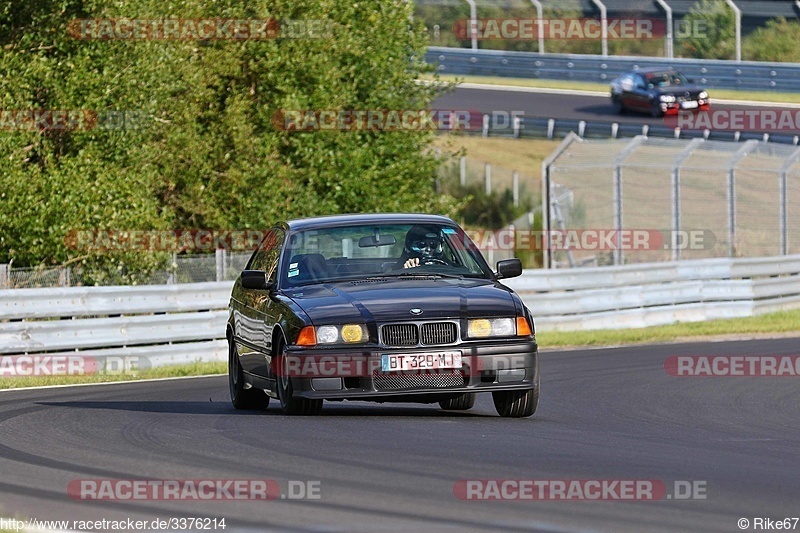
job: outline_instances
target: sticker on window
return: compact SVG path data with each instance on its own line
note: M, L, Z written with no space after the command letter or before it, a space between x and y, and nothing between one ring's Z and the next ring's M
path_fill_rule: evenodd
M299 275L299 269L295 269L290 269L288 272L288 277L293 277Z
M452 228L443 228L442 231L442 233L447 234L455 234L456 232L456 230Z

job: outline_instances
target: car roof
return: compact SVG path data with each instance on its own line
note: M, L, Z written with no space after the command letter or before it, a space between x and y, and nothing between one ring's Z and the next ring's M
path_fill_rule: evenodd
M353 214L333 215L291 220L285 222L286 226L292 231L328 227L344 226L355 224L385 223L392 224L443 224L453 226L458 225L448 217L440 215L405 213L372 213L370 214Z

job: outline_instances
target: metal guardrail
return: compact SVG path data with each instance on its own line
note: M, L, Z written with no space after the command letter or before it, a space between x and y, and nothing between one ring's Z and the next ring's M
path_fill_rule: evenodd
M484 121L485 127L481 130L459 130L464 134L481 134L486 137L542 138L553 139L566 138L572 131L580 137L590 139L631 138L641 135L648 137L676 139L691 139L702 138L706 140L730 142L741 142L752 140L794 145L800 144L800 136L789 133L773 133L746 131L723 131L682 129L659 125L644 125L606 121L587 121L571 119L539 118L533 117L519 117L518 128L494 128L489 121Z
M0 291L0 321L7 320L52 318L72 318L90 315L100 315L154 313L172 313L218 309L221 301L227 302L233 282L207 282L202 283L171 285L88 287L34 289L16 289Z
M538 330L587 330L604 328L615 329L642 327L667 324L680 321L699 321L724 318L746 317L785 309L800 308L800 255L779 257L736 259L706 259L661 263L560 270L526 270L520 278L510 279L506 283L518 292L531 310Z
M568 330L639 327L676 322L751 316L776 310L800 307L800 255L751 259L712 259L565 270L526 270L521 277L508 280L507 284L517 290L533 312L538 330ZM225 324L231 282L215 282L171 287L108 287L59 289L55 295L51 289L35 289L0 291L0 355L44 354L50 356L91 357L143 357L152 366L214 360L224 361L226 357ZM137 295L142 295L146 304L139 303Z
M437 65L438 71L443 74L452 74L581 81L585 82L608 83L622 73L644 67L674 67L706 88L713 88L790 92L800 92L800 63L774 63L724 60L672 59L644 57L561 54L540 54L533 52L523 52L435 47L428 47L426 62Z
M45 356L92 359L98 361L126 358L136 358L146 363L141 368L204 361L223 361L228 356L225 338L226 311L233 281L225 281L164 286L130 286L18 289L0 291L0 356L37 354Z

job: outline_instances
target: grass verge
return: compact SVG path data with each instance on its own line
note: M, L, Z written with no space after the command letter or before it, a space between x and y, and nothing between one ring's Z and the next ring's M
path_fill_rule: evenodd
M698 322L689 322L635 329L617 330L602 330L567 332L543 331L536 334L541 349L545 350L552 347L579 346L611 346L628 344L685 341L701 341L705 338L717 336L727 336L733 338L750 335L797 333L800 337L800 310L790 310L752 317Z
M531 181L527 184L530 192L538 195L540 185L542 161L558 146L561 140L533 139L520 139L497 137L491 137L485 138L479 135L440 134L435 138L434 145L446 153L455 153L463 149L467 157L504 169L518 170L523 178L528 177Z
M467 75L463 76L449 75L440 75L441 81L454 82L478 83L482 84L553 89L558 89L609 92L609 85L602 83L583 82L563 80L530 79ZM763 92L716 89L709 89L712 105L714 99L731 100L744 100L757 102L800 103L800 93ZM433 76L426 76L422 79L432 80Z
M75 376L56 375L50 376L34 376L4 377L0 378L0 390L5 389L40 386L67 385L83 383L99 383L180 377L219 374L227 374L227 362L196 362L191 364L157 367L139 372L123 372L111 374L106 374Z

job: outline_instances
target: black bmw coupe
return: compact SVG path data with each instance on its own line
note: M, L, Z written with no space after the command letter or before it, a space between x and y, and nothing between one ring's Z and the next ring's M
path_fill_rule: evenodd
M655 118L668 114L676 114L682 111L688 111L695 112L708 110L710 105L708 92L674 69L654 68L647 68L623 74L611 82L610 87L612 104L617 112L621 113L627 110L633 110L648 113Z
M448 217L399 213L333 216L281 222L271 228L233 286L227 326L230 396L236 409L264 409L274 397L286 414L314 415L320 412L324 400L437 403L445 410L467 410L474 405L476 392L491 392L497 413L506 417L528 417L537 410L539 391L538 351L532 315L518 295L499 281L522 274L520 259L499 260L494 272L465 232Z

